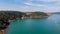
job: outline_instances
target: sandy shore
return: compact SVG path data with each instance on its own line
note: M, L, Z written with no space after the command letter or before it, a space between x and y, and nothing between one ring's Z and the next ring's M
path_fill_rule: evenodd
M0 34L5 34L6 30L2 30L1 29Z

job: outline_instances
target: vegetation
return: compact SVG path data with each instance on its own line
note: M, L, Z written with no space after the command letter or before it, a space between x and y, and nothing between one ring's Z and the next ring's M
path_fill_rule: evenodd
M38 18L39 17L49 16L45 13L43 12L39 12L35 11L37 12L28 12L28 14L26 14L28 18L29 17L32 16L33 18L36 17Z
M47 14L42 12L33 12L29 15L34 16L47 16Z

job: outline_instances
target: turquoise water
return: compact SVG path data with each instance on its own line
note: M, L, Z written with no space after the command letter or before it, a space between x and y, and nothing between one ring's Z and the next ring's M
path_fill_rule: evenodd
M8 28L6 32L6 34L60 34L60 15L59 14L55 14L47 18L37 18L33 19L35 18L31 19L29 18L25 19L21 20L23 19L19 19L12 22L11 23Z

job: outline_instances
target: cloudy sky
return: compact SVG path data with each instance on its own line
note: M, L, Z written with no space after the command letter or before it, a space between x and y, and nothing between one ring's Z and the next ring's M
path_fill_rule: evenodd
M27 12L28 11L37 11L50 12L59 12L60 10L60 0L0 0L0 10L14 10Z

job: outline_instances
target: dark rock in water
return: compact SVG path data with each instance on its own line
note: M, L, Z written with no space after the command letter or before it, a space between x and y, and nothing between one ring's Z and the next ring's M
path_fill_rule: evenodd
M4 30L8 27L4 26L6 27L2 27L2 30Z
M6 22L6 26L10 24L9 22Z

